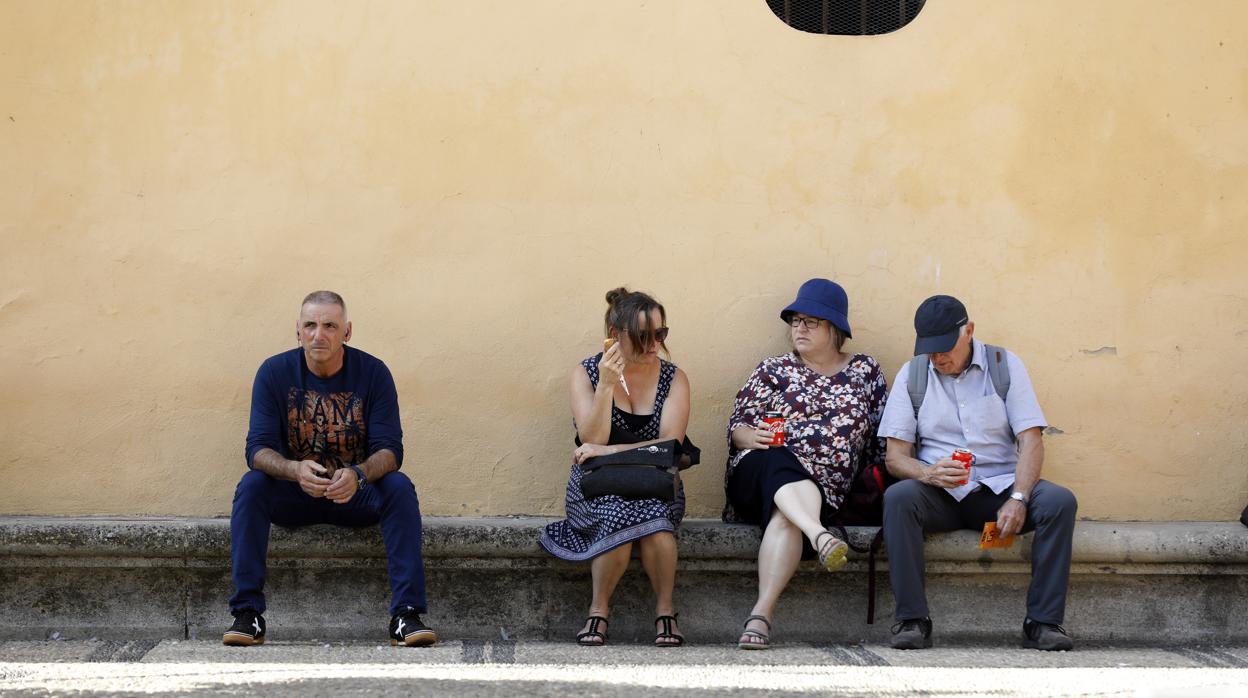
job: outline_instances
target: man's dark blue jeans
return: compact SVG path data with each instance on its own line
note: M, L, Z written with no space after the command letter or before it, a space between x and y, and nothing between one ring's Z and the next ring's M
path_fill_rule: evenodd
M425 579L421 548L422 529L418 498L411 480L400 472L391 472L356 493L351 500L343 504L306 495L296 482L275 479L257 469L245 473L236 488L231 517L231 544L232 574L235 591L229 602L232 612L248 608L262 614L266 608L264 592L267 552L271 524L293 527L322 523L351 527L380 525L387 556L391 592L391 616L409 606L426 613Z

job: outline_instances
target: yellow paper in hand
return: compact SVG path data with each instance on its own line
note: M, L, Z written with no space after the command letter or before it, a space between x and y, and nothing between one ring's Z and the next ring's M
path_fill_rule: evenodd
M1015 541L1015 536L1001 536L995 521L985 523L979 544L979 549L995 549L1008 548L1012 547Z

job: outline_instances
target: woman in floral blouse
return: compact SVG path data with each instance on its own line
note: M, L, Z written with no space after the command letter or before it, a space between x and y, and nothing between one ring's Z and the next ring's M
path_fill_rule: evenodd
M843 341L852 336L847 317L847 295L840 285L825 279L812 279L801 286L796 300L781 312L781 318L790 325L792 352L762 360L738 393L728 427L730 445L725 480L727 499L724 521L754 523L764 529L758 557L759 594L737 645L743 649L764 649L770 646L770 622L778 598L802 558L815 556L830 571L844 565L847 545L824 527L837 513L856 473L865 463L882 462L884 448L876 433L886 398L886 382L879 364L871 356L842 352ZM773 435L763 422L767 412L779 412L784 420L784 445L772 445Z

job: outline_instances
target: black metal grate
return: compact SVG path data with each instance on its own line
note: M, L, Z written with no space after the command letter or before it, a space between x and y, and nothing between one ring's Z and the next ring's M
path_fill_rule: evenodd
M926 0L767 0L767 4L775 15L794 29L817 34L848 35L877 35L895 31L911 22L923 8Z

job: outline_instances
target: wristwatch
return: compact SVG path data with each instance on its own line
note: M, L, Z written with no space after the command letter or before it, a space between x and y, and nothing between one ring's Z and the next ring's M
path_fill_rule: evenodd
M349 467L357 476L357 489L363 489L369 484L362 469L357 465L350 465Z
M1017 500L1025 505L1028 503L1028 496L1021 492L1015 491L1011 493L1009 498L1013 500Z

